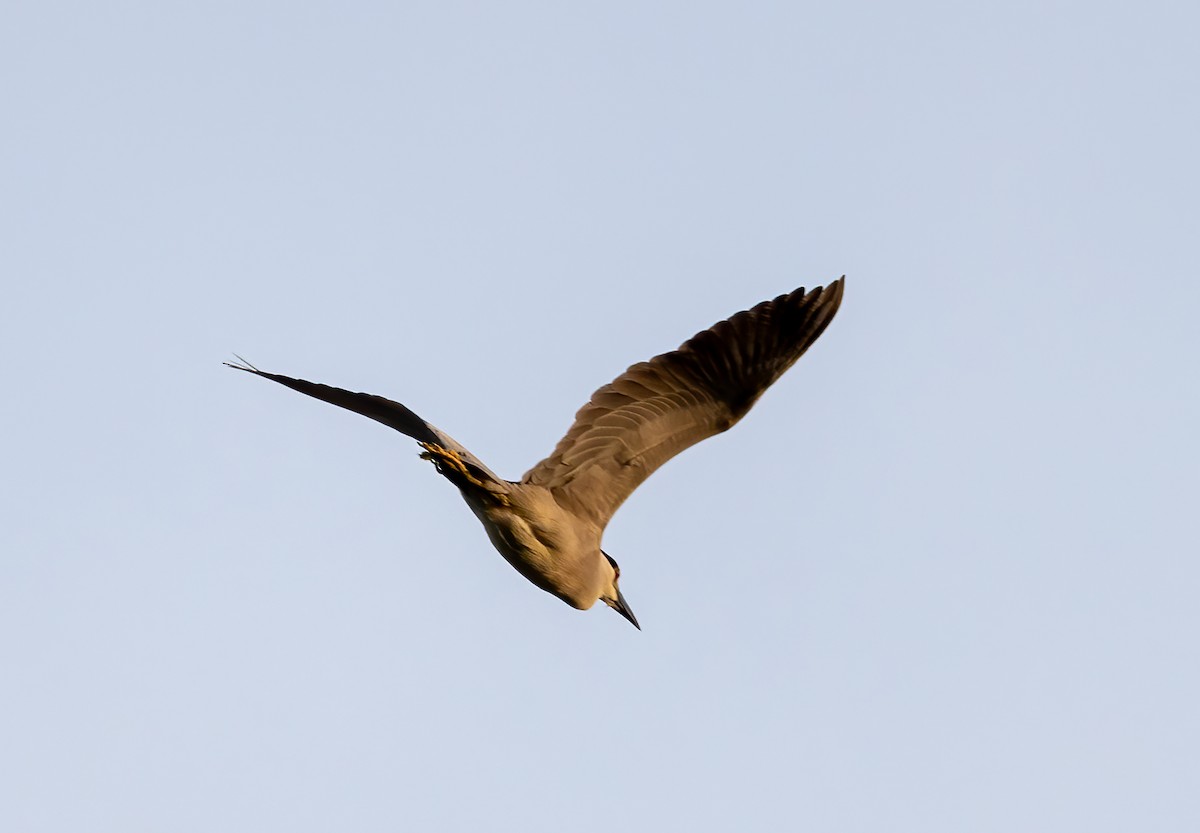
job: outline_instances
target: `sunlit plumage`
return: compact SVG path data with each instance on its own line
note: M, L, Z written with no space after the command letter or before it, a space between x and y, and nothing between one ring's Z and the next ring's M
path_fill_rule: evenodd
M226 364L371 418L417 440L436 470L457 486L499 552L529 581L578 609L588 609L599 599L639 626L619 588L619 567L600 548L603 531L620 505L657 468L683 450L736 424L769 386L797 361L831 322L841 302L844 280L840 279L823 288L800 289L737 314L692 337L678 349L633 366L594 393L552 453L515 482L499 478L463 446L398 402L258 370L246 362Z

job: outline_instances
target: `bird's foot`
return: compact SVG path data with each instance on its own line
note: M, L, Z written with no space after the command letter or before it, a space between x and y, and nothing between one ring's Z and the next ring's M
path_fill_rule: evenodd
M432 443L420 442L421 447L425 450L420 455L421 459L431 461L441 474L448 470L453 471L469 479L471 476L458 453L451 449Z
M484 481L472 473L456 451L434 443L421 442L420 445L423 449L420 457L433 463L438 472L462 488L464 482L491 496L504 505L508 504L508 497L497 489L495 485Z

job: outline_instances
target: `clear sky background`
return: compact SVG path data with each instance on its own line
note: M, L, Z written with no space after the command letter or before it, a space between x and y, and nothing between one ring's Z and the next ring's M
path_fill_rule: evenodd
M15 2L0 12L0 329L5 385L0 430L0 829L8 831L887 831L1197 831L1200 827L1198 256L1199 16L1193 3L287 3ZM549 452L589 393L625 368L762 299L848 275L843 310L820 341L735 430L690 450L650 479L618 514L605 537L644 632L603 608L580 614L528 584L495 553L454 489L417 458L415 443L370 421L220 366L235 350L262 368L389 396L409 404L512 479Z

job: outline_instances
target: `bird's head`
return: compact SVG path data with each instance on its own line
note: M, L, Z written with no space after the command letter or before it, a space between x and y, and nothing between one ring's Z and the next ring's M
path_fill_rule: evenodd
M611 573L601 593L600 598L603 602L616 611L640 630L640 626L635 616L625 600L619 588L620 569L616 561L605 553L601 551L608 564Z

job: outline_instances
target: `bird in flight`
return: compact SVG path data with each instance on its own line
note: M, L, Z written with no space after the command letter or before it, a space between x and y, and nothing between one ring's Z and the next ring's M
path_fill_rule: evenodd
M826 328L841 305L844 279L806 291L802 288L742 311L693 336L677 349L633 366L594 393L551 454L514 482L497 476L463 446L398 402L259 370L242 359L226 365L273 381L310 396L369 417L416 440L438 472L456 486L502 556L529 581L577 609L587 610L599 599L641 629L619 587L620 568L601 548L602 535L613 514L640 484L665 462L694 444L729 429L745 415L763 392L797 361Z

